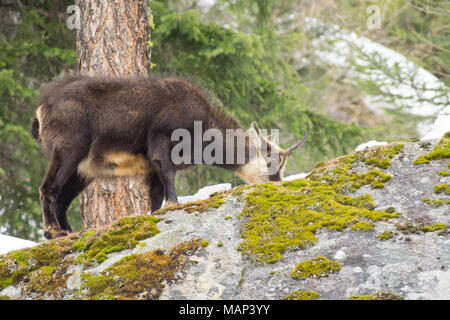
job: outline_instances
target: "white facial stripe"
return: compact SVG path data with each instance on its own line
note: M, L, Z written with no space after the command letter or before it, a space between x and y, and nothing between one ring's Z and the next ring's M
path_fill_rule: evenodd
M267 164L264 158L259 153L258 156L251 159L248 163L244 165L238 170L235 172L242 178L249 183L263 183L268 181L268 173Z

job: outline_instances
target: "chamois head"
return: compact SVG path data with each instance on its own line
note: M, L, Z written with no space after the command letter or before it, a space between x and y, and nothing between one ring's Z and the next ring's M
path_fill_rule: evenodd
M305 135L303 138L287 149L281 149L277 143L278 139L277 131L265 137L261 134L256 122L253 122L247 132L255 148L255 152L250 155L249 161L236 172L240 176L246 181L253 184L264 183L270 181L278 181L282 180L285 167L289 156L307 140L308 132L304 129Z

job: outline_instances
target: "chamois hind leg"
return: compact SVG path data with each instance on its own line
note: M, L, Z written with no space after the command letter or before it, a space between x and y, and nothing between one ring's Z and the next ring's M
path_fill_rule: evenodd
M58 221L55 208L56 201L62 188L65 184L72 174L76 172L77 166L81 159L78 153L73 151L71 152L54 149L52 153L50 164L43 182L40 188L40 199L43 213L44 231L44 236L48 239L64 236L68 234L68 231L62 229Z
M168 205L178 203L177 197L175 189L175 175L176 171L172 161L170 157L170 142L169 137L163 134L160 134L153 137L150 141L148 149L149 151L147 156L151 164L152 170L157 173L158 173L164 186L166 199Z
M62 229L69 232L69 233L73 231L67 219L67 212L68 208L73 200L88 186L92 179L81 177L76 171L67 181L61 189L56 201L55 205L56 217L59 224Z
M154 172L150 173L147 179L148 186L150 191L151 207L151 211L152 213L160 208L162 203L164 199L165 192L164 190L164 186L158 173L157 172Z

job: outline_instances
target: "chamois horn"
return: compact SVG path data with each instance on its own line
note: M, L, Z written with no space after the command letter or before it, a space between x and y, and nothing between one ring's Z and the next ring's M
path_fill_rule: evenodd
M300 140L290 147L288 149L284 150L286 154L288 156L292 154L292 152L298 148L303 145L306 140L308 136L308 132L309 131L305 130L304 131L305 136Z

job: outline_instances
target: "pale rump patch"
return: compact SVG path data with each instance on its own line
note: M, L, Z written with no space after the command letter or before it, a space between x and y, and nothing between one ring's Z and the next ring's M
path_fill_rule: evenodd
M142 174L148 174L150 171L146 158L141 154L134 154L120 151L122 152L108 152L102 155L101 161L94 161L91 152L87 157L82 160L78 166L78 171L81 175L92 178L99 177L113 177L134 176Z

